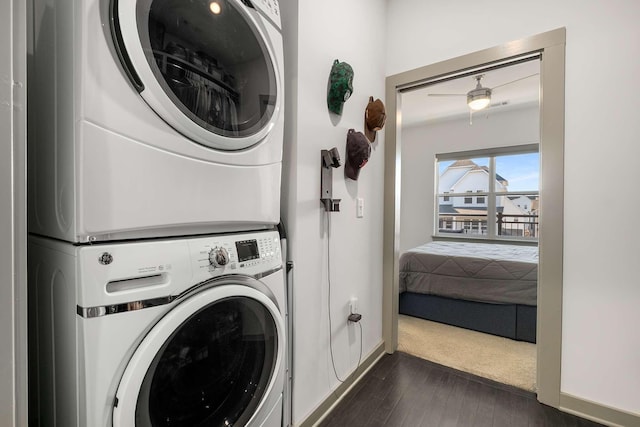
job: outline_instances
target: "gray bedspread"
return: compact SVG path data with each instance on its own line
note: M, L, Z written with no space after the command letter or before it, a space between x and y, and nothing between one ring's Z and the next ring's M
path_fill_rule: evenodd
M429 243L412 249L402 254L400 258L400 292L411 292L437 295L452 298L485 302L536 305L537 299L537 282L538 248L530 246L499 244L438 241Z

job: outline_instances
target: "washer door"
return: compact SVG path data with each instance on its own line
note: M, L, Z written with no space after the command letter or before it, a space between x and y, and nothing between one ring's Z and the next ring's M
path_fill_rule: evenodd
M276 305L263 293L251 287L232 284L211 288L197 293L178 305L157 323L139 345L126 368L118 388L113 413L113 426L179 426L246 425L268 400L284 359L284 323Z
M281 108L280 78L272 49L266 38L261 19L255 10L238 0L111 0L111 27L116 49L126 73L149 106L174 129L196 142L212 148L224 150L241 150L262 141L273 127Z

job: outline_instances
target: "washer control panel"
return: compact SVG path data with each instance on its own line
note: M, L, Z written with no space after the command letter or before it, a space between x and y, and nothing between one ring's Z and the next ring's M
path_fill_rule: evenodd
M241 274L254 275L281 267L282 263L279 234L275 231L266 231L237 234L219 235L194 239L190 243L195 271L196 274L205 273L209 276L216 276L222 274Z
M227 265L229 262L229 255L227 250L223 247L217 247L212 249L209 253L209 261L212 266L217 267L221 267Z

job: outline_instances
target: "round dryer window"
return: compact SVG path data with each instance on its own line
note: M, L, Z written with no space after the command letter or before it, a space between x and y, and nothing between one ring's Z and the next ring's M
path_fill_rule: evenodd
M225 150L240 150L258 143L269 133L280 110L280 78L272 43L281 43L279 32L273 40L269 35L275 30L268 28L271 24L247 3L236 0L140 0L134 1L112 0L112 33L123 67L147 104L172 127L192 140L210 147Z
M196 294L183 303L179 304L157 323L141 343L128 363L117 391L117 403L113 412L114 426L205 426L246 425L265 403L274 389L274 382L284 358L284 324L274 303L261 292L245 286L227 285L209 289Z

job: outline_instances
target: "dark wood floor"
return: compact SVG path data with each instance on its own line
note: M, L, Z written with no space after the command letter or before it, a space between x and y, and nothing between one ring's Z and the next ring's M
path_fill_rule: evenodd
M532 427L560 427L564 426L579 427L592 427L601 425L540 404L533 393L458 371L400 352L390 355L385 355L319 425L323 427L336 426L362 427L387 426L401 426L416 427L437 426L480 427L484 426L505 427L527 426Z

